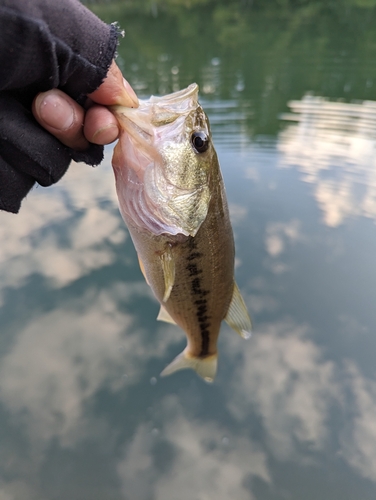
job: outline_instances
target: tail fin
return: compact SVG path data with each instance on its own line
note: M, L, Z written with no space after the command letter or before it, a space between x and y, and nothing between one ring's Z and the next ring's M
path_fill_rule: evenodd
M216 374L217 368L217 354L212 355L204 358L193 357L187 354L186 349L181 353L161 372L161 376L166 376L183 369L190 368L196 371L197 374L201 377L207 382L213 382Z

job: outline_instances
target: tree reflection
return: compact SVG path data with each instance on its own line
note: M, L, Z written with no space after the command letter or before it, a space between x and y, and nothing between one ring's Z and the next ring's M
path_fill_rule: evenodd
M164 2L112 2L104 4L90 4L97 14L109 22L117 21L127 34L120 44L118 61L124 73L141 97L153 94L163 94L186 86L195 81L201 86L201 96L209 99L234 100L238 112L251 107L254 113L245 121L248 137L278 134L281 126L277 115L287 111L286 103L292 99L299 99L308 91L331 98L375 100L376 64L376 32L372 24L373 9L350 8L351 0L341 2L252 2L252 8L245 2L203 2L188 9L185 1L181 6L178 1ZM152 14L151 3L158 5L158 18ZM359 5L361 0L353 0L353 5Z

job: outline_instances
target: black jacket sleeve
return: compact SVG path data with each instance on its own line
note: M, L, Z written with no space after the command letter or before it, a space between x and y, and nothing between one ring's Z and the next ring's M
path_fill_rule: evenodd
M72 158L93 165L99 164L103 157L103 147L92 144L86 151L78 153L63 145L36 122L31 112L32 101L36 94L54 88L59 88L80 103L84 103L87 94L97 89L106 75L115 53L118 35L117 28L102 22L77 0L0 0L0 209L17 213L24 198L36 181L43 186L47 186L59 180L65 173Z

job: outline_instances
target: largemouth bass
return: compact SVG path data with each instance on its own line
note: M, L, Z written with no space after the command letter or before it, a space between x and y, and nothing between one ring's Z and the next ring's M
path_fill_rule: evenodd
M138 109L115 106L111 108L120 123L121 132L112 160L121 214L128 228L138 254L141 270L162 307L157 319L177 324L186 332L187 346L160 375L167 375L184 368L192 368L207 381L213 381L217 368L217 342L222 319L244 338L250 337L251 322L243 300L234 279L234 242L223 181L216 153L212 142L208 119L198 101L198 85L192 84L188 88L163 97L152 96L149 100L141 101Z

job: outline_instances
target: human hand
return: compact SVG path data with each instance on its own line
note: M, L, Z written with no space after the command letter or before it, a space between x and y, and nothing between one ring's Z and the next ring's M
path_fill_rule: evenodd
M41 126L57 138L61 142L72 149L78 151L82 151L88 148L89 142L101 145L108 144L116 140L119 134L118 124L116 119L106 106L117 104L129 107L138 107L137 97L130 85L124 78L117 64L113 61L106 78L97 90L89 95L89 106L86 110L65 93L58 89L54 89L38 94L33 101L32 110L35 118Z

